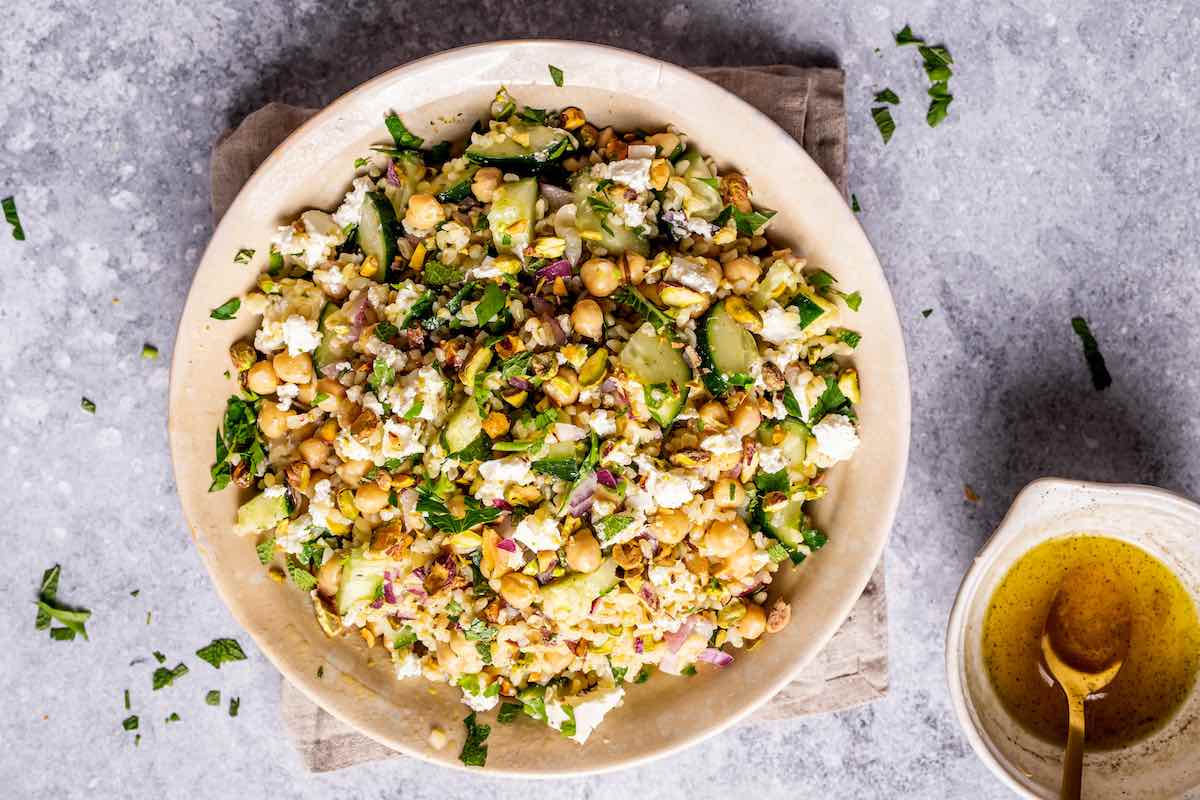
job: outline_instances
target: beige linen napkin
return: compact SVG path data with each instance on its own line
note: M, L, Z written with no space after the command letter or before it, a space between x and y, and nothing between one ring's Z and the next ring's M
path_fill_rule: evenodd
M887 629L883 566L881 562L845 623L799 679L789 685L749 719L753 722L783 719L850 708L881 698L887 691ZM847 133L841 70L779 66L728 68L697 68L696 72L738 95L768 115L795 138L845 195ZM211 164L213 218L219 221L255 168L292 132L317 111L273 102L248 116L236 129L225 133L215 146ZM284 724L309 769L320 773L371 760L401 756L348 727L309 701L300 691L283 681L281 707Z

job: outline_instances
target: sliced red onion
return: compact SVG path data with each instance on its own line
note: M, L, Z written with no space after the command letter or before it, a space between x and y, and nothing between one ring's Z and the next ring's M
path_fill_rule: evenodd
M388 158L387 162L386 179L390 185L398 187L402 185L401 181L396 170L393 159Z
M601 386L601 390L613 397L617 400L619 404L625 407L629 407L630 405L628 398L621 386L614 378L610 377L605 379Z
M660 607L660 602L658 597L653 588L649 582L643 582L639 591L639 595L646 603L649 608L653 611L658 611Z
M557 319L553 316L548 315L542 320L551 330L557 344L561 346L566 343L567 337Z
M447 570L447 583L453 582L457 575L457 565L456 560L453 555L447 552L442 555L438 560L441 563L443 563Z
M517 545L514 539L500 539L496 544L497 548L514 554L517 550Z
M525 378L517 377L510 377L508 380L509 385L517 389L525 391L529 391L534 388L532 383Z
M618 481L611 471L604 468L595 470L595 477L600 484L610 489L614 489L618 486Z
M570 277L572 273L572 267L570 262L565 259L560 259L551 263L539 270L535 275L539 278L546 279L560 277Z
M690 635L694 627L694 617L689 617L679 628L674 631L665 634L664 639L671 653L675 653L679 650ZM643 587L647 586L644 582Z
M427 578L428 571L426 567L422 566L423 567L418 567L412 571L411 576L418 579L418 581L423 581L426 576Z
M637 637L634 641L634 648L636 653L640 654L644 653L644 645L641 637Z
M534 312L540 316L553 316L554 306L539 295L534 295L529 299Z
M595 598L590 605L589 614L594 614L598 605L602 599L603 595L602 596Z
M428 594L421 588L406 587L405 591L421 599L428 599Z
M389 571L384 572L383 590L384 598L388 604L395 605L397 602L392 582L392 577Z
M557 558L553 558L545 569L536 576L539 583L544 585L553 579L553 569L558 565Z
M570 514L577 517L581 516L591 508L594 498L594 492L597 485L597 481L594 475L588 475L579 482L568 499L568 509Z
M495 498L491 501L492 507L507 511L511 511L513 506L502 498Z
M733 657L729 654L719 649L710 647L703 650L698 654L697 659L714 665L720 667L724 667L733 662Z
M369 606L373 609L378 609L382 607L384 602L384 598L380 598L373 601Z
M565 205L574 201L574 196L572 192L557 186L543 182L540 185L541 194L546 199L548 211L554 212Z
M350 337L353 341L358 339L366 325L366 316L369 308L368 295L364 289L351 303L347 310L347 314L350 320L351 325L350 330Z
M743 592L738 595L740 597L746 597L751 595L758 591L762 588L762 583L756 583L747 590Z

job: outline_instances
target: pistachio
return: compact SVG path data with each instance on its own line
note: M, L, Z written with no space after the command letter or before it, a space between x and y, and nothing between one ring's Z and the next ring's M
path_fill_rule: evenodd
M510 334L502 338L496 342L495 347L497 355L504 359L510 358L526 349L524 343L518 336Z
M748 213L752 211L752 207L749 197L749 187L745 177L738 173L732 172L721 177L720 184L722 197L726 203L734 205L737 210L743 213Z
M789 604L785 601L781 599L777 599L767 617L766 624L766 631L770 633L776 633L783 629L790 622L791 609Z
M577 107L573 106L569 106L561 110L562 127L569 131L577 130L585 125L586 119L583 111Z
M580 385L586 387L600 382L607 373L607 362L608 352L606 348L599 348L584 361L579 371L579 379Z
M687 467L696 467L708 462L712 456L708 452L701 450L688 450L670 455L670 461L677 465Z
M257 359L255 349L250 343L243 340L239 340L230 347L230 357L233 365L238 373L247 371L253 366Z
M725 309L734 320L753 333L758 333L762 331L762 319L759 313L748 304L743 298L732 295L725 300Z
M663 283L660 289L660 296L663 303L675 307L683 307L706 303L708 297L684 286Z
M343 630L340 617L325 598L317 598L313 605L315 615L320 627L328 637L333 638L341 634Z
M775 391L782 390L786 385L784 378L777 366L770 362L764 361L762 367L762 375L764 384L768 390Z
M376 413L370 409L364 409L357 417L351 425L351 433L357 441L365 445L369 443L372 438L381 428L380 419Z

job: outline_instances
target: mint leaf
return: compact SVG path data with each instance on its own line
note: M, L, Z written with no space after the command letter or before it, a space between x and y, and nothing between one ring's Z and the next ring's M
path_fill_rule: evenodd
M459 759L464 765L481 767L486 765L488 751L486 741L490 734L491 729L490 725L476 723L476 715L473 711L463 721L466 728L466 739L460 752Z
M172 685L176 680L189 672L188 666L181 662L172 669L160 667L155 670L152 676L152 690L156 691L162 688Z
M601 535L601 540L605 541L614 537L628 527L633 521L633 515L612 515L601 520L598 525Z
M401 120L399 116L393 112L385 115L385 124L397 148L403 150L411 150L420 148L424 140L410 132Z
M532 462L531 466L534 471L567 481L576 481L580 474L580 464L573 459L559 458L543 459Z
M50 605L55 602L61 570L60 565L56 564L44 571L39 592L39 598ZM49 628L51 620L50 615L39 606L35 622L36 629L41 630Z
M241 303L240 299L235 297L230 299L210 312L210 317L219 320L228 320L235 319Z
M497 629L491 626L484 620L480 618L475 618L463 629L463 633L466 639L471 640L490 642L495 639L498 633Z
M289 559L287 570L293 582L301 591L310 592L316 587L316 578L294 559Z
M230 717L237 717L240 707L240 697L232 697L229 702L228 713Z
M428 484L423 484L418 490L417 511L423 514L427 522L436 529L452 533L459 533L480 525L495 521L500 515L500 509L483 507L474 497L464 497L465 513L461 519L453 517L441 498L436 495Z
M233 661L246 660L246 656L240 645L234 638L219 638L214 640L209 644L196 651L197 656L215 668L220 668L222 664Z
M249 264L251 261L255 253L254 249L243 248L238 250L234 258L234 262L240 264Z
M871 109L872 117L879 131L885 145L889 142L895 130L895 124L889 110L886 106L879 106Z
M39 599L37 603L40 612L44 613L49 619L59 622L74 635L80 635L83 639L88 640L85 624L91 615L91 611L84 609L75 610L60 608L49 604ZM68 637L64 634L58 634L55 638L61 640L66 640L74 636Z
M81 404L81 409L87 413L94 414L96 413L96 405L93 401L86 397L81 397L80 406Z
M2 206L6 221L12 226L12 234L14 239L20 241L24 241L26 237L20 221L14 198L11 196L0 199L0 206Z
M206 704L213 706L219 706L221 702L221 694L219 690L211 690L206 693L205 700Z
M549 72L554 83L557 87L562 87L564 83L564 75L561 69L553 65L548 65Z
M901 30L894 35L894 39L897 46L913 44L923 44L924 40L915 36L912 31L910 25L905 25Z
M746 213L740 211L734 208L732 213L738 232L744 236L751 236L758 235L775 215L776 211L753 211Z
M880 103L900 104L900 99L896 93L889 88L886 88L874 95L874 102Z
M560 731L563 736L569 737L574 736L577 732L577 725L573 706L564 704L562 708L567 718L562 724Z

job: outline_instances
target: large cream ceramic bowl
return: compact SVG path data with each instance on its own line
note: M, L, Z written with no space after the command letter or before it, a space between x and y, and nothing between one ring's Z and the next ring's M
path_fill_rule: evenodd
M253 542L230 533L238 498L236 492L207 493L215 430L234 384L225 378L230 343L253 332L255 321L244 314L229 323L209 319L209 310L253 286L255 276L232 258L240 247L265 249L274 229L309 207L333 208L348 188L354 159L388 138L382 119L387 110L397 110L411 129L431 141L464 137L502 83L522 102L537 107L581 106L592 120L627 128L675 123L721 163L746 173L760 205L779 210L771 232L863 295L862 311L849 323L864 335L856 360L862 378L861 447L853 461L830 471L828 498L815 505L818 521L830 535L830 544L799 570L785 569L772 589L794 606L790 626L726 668L687 679L659 677L632 689L583 748L535 723L493 727L487 771L532 776L581 774L627 766L675 751L734 723L763 703L804 668L842 623L877 563L893 520L906 463L909 426L909 387L901 333L892 300L875 254L842 197L805 153L780 128L740 99L683 69L626 51L581 43L527 41L478 45L432 56L388 72L340 98L292 135L255 173L219 224L197 273L181 320L172 370L169 429L178 490L199 551L221 595L241 623L287 678L329 712L381 742L407 754L454 767L464 732L457 690L416 679L397 681L379 650L368 655L357 637L330 641L317 627L307 595L269 580L254 554ZM435 723L450 732L451 742L440 752L429 747L427 734ZM553 86L547 64L563 69L566 87Z

